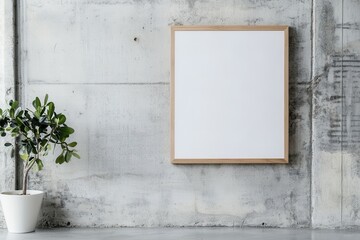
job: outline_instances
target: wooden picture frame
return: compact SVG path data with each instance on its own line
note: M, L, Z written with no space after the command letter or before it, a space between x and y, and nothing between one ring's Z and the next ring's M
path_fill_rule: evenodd
M288 107L288 57L289 53L288 26L171 26L171 33L171 138L171 163L176 164L255 164L288 163L289 134L288 129L289 112ZM239 116L237 105L232 106L224 105L224 112L222 106L218 107L221 111L214 111L210 103L209 108L196 102L203 102L202 95L208 101L214 103L212 95L219 99L230 97L239 98L245 109L250 109L245 105L247 99L251 99L256 95L255 101L260 103L254 107L255 116L251 116L252 110L243 111L246 115ZM251 128L254 138L251 134L243 135L241 129L249 131L246 126L239 126L233 124L238 131L237 136L231 132L232 128L224 123L228 118L217 120L222 114L231 118L239 119L247 124L257 121L261 124L256 125ZM238 61L244 70L230 70L235 76L230 75L229 80L220 76L218 82L215 77L218 72L228 74L224 69L233 64L236 69ZM261 99L263 95L255 94L255 82L259 80L269 88L262 92L271 98ZM220 126L209 124L214 118L226 130L218 130L219 139L211 133ZM256 126L261 126L266 134L263 139ZM240 89L245 96L234 94L233 89ZM262 77L255 79L251 76L257 74L268 76L269 79ZM234 141L244 142L247 147L237 146ZM266 119L262 122L261 117L269 118L269 126L264 126ZM219 65L219 69L212 75L208 72ZM268 114L257 112L257 109L269 110ZM249 91L238 87L250 85ZM244 71L248 77L248 81L241 75ZM222 82L229 85L226 89L222 84ZM235 111L225 109L232 107L236 109ZM252 51L246 55L248 47ZM224 147L231 146L228 152ZM232 49L240 51L233 54ZM233 88L232 83L240 85ZM224 132L230 133L229 139ZM269 101L274 101L274 105L270 105ZM260 57L253 57L253 52ZM271 112L272 106L277 111ZM203 111L199 116L197 110ZM202 106L196 109L193 105ZM217 142L220 150L216 150ZM198 79L201 83L196 86ZM254 67L253 71L246 71ZM223 101L228 104L230 100ZM220 61L222 56L225 61ZM227 89L233 94L228 94ZM195 59L201 59L200 63ZM208 76L209 82L204 76ZM249 105L254 104L250 100ZM237 76L238 71L241 76ZM240 84L236 79L240 79Z

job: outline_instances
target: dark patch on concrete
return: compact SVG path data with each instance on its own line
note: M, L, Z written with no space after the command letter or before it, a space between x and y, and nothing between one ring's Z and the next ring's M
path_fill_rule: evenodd
M321 40L320 43L320 47L322 50L324 54L328 55L332 54L335 48L336 36L335 32L336 26L336 21L334 15L334 9L331 2L327 1L325 1L321 10L319 20L320 21L319 26L321 26L321 29L318 29L319 33L319 36Z
M337 23L336 28L340 28L350 30L360 30L360 24L356 22L354 23L348 22L346 22L342 24L338 24Z
M189 8L194 8L195 4L197 0L187 0Z
M259 17L255 17L257 18L254 18L246 20L246 23L249 25L253 25L258 24L265 21L264 20L264 19Z
M266 199L264 204L267 209L274 209L275 205L275 203L273 199L272 198L268 198Z
M351 177L353 178L355 177L360 178L360 160L359 162L358 158L357 156L354 160L354 161L351 162Z
M321 72L321 74L319 74L312 78L311 82L308 88L308 91L313 93L315 96L320 96L322 93L319 88L318 90L318 85L319 85L321 81L328 78L328 76L330 69L331 64L326 64Z
M350 218L352 222L357 222L359 220L360 216L360 200L358 196L354 194L352 195L351 196L351 205L350 203L351 209L350 214Z
M74 214L74 209L78 209L80 205L81 206L87 205L87 208L91 208L93 211L81 211L77 210L76 215L89 218L96 222L101 222L102 218L95 213L105 212L105 208L110 206L106 203L104 198L100 196L96 196L93 198L87 198L76 196L75 193L71 192L67 184L63 182L59 181L55 192L53 189L43 189L46 194L43 204L42 208L41 217L37 225L43 228L62 227L76 227L76 224L72 224L69 220L69 216ZM43 179L43 176L39 175L39 179ZM36 189L41 189L43 188L36 187ZM38 185L39 183L34 184Z
M297 202L297 198L296 194L292 191L291 191L285 202L285 207L288 211L289 217L292 224L296 226L298 223L297 210L296 206Z
M321 149L330 152L338 151L340 150L352 153L360 153L359 145L360 143L360 84L360 57L353 54L349 54L343 55L336 54L331 56L331 61L325 69L327 71L321 74L322 83L317 83L319 86L315 92L314 118L321 122L320 129L318 129L318 137Z
M248 0L250 4L246 7L249 9L255 9L262 8L273 9L275 8L274 4L270 1L258 0Z
M289 135L291 136L296 134L297 126L299 123L303 121L306 116L304 116L302 112L298 111L306 102L300 97L296 96L298 95L305 94L307 93L299 86L295 84L291 84L289 87L289 97L290 95L289 104Z
M310 73L309 69L307 65L299 64L299 62L302 62L304 57L304 44L306 47L306 39L299 30L299 28L289 27L289 80L290 84L299 83L305 83L309 81L310 77ZM307 26L305 25L303 26L304 30ZM296 24L298 23L294 23L294 25Z
M295 84L290 84L289 95L290 96L289 103L289 163L287 166L288 176L294 181L298 181L302 179L307 177L307 172L302 170L303 164L308 164L311 157L311 143L309 139L311 135L310 128L311 130L310 111L310 94L307 90L308 84L297 83ZM282 176L275 176L279 182Z
M12 88L8 88L6 91L6 95L12 95Z

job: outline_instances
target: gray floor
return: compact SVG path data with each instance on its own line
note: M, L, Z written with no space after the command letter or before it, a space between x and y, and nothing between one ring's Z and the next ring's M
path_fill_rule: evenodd
M237 239L246 240L262 240L266 239L273 240L296 240L301 239L328 240L351 239L360 239L360 230L321 230L299 229L275 229L253 228L141 228L119 228L117 229L58 229L38 230L34 233L22 234L10 234L4 229L0 230L0 240L49 240L66 239L85 240L128 240L204 240L233 240Z

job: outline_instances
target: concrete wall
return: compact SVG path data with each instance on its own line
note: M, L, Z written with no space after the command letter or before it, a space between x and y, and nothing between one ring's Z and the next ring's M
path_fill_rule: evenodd
M72 1L34 0L24 2L21 7L22 23L21 35L23 98L28 105L33 96L48 93L58 105L58 110L66 113L70 122L77 131L76 138L82 158L64 166L55 166L52 158L47 162L44 171L32 179L32 188L39 188L48 191L41 225L46 226L201 226L309 226L310 222L310 112L310 96L306 85L310 81L311 57L311 2L289 1L95 1L86 0ZM174 166L169 163L169 127L170 26L176 24L286 24L291 26L291 124L290 165L236 166Z
M360 225L360 193L359 189L360 179L359 149L360 143L360 81L360 17L358 13L360 9L360 1L351 0L341 1L331 0L333 1L315 1L315 18L313 76L313 156L312 165L313 181L312 195L313 209L312 222L314 227L354 227Z
M43 172L31 175L31 188L44 189L47 193L40 226L99 226L103 227L124 226L251 226L298 227L331 227L359 225L360 194L355 194L360 175L355 142L350 146L344 141L351 131L352 139L356 139L356 127L350 119L357 116L356 99L357 67L346 68L344 63L359 66L359 17L357 13L360 8L358 1L328 1L284 1L249 0L237 1L184 0L170 1L80 0L76 1L56 0L20 1L21 99L24 104L30 104L31 98L48 93L57 104L57 110L67 114L69 122L77 130L75 138L78 142L82 160L76 160L65 166L56 166L53 159L48 159ZM276 25L290 25L290 163L286 165L174 166L169 163L169 124L170 26L175 24L194 25ZM344 88L345 79L351 79L351 84Z

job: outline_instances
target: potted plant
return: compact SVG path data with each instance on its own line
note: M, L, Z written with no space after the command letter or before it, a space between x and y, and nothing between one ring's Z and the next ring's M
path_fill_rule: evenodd
M11 142L6 142L4 146L15 148L23 162L23 179L22 190L2 192L0 197L7 226L9 232L20 233L31 232L35 230L36 225L42 202L44 192L35 190L27 190L29 174L30 170L34 168L37 171L42 170L44 157L47 156L50 150L55 150L56 145L60 147L61 152L57 157L55 161L57 164L68 163L72 157L80 158L74 147L78 144L75 142L66 142L70 135L74 133L74 129L70 127L66 124L66 117L64 114L55 112L55 106L53 102L48 102L48 95L46 95L42 103L37 96L32 103L34 109L22 109L17 101L10 101L7 109L0 109L0 136L5 138L10 137L15 138L15 147Z

